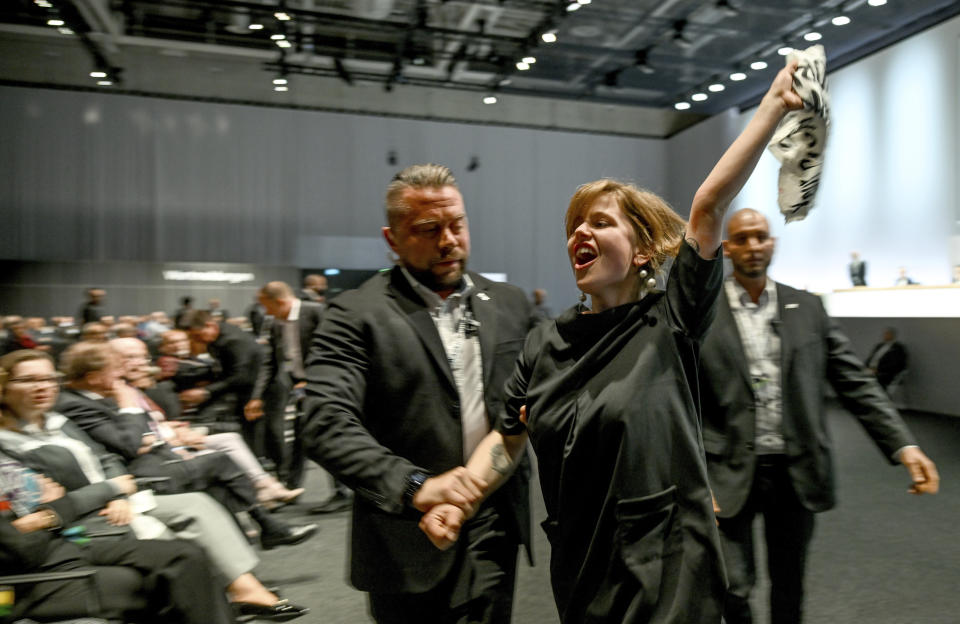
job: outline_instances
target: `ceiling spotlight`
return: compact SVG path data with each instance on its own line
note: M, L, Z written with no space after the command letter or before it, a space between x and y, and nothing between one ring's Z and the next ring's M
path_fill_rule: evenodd
M91 71L89 75L93 78L106 78L107 74L106 72L102 71Z
M272 36L271 34L271 39L276 41L279 40L283 40L287 37L283 34L273 34Z
M649 65L649 58L650 48L645 48L635 52L635 64L641 72L648 75L655 73L655 69Z
M536 63L536 58L532 56L527 56L522 59L522 62L532 65L532 64Z
M729 75L730 80L735 81L742 81L746 79L747 75L742 72L736 72Z
M769 66L765 61L755 61L750 64L750 68L757 71L765 69Z
M675 20L673 26L674 32L672 36L673 43L683 49L690 48L692 44L685 36L685 31L687 24L687 20L685 19Z
M715 4L715 9L721 13L726 17L736 17L740 12L727 0L717 0Z
M522 71L529 70L530 66L527 62L523 61L520 61L516 63L516 67L517 69Z
M292 47L292 45L289 41L285 40L279 40L275 43L281 48L288 48Z
M247 26L249 30L262 30L265 26L261 23L251 23Z
M704 101L708 99L708 97L706 94L697 92L692 95L691 96L691 100L698 102Z
M874 7L881 6L885 5L887 2L887 0L868 0L867 4Z
M823 36L818 32L809 32L802 36L804 39L811 42L820 40Z
M61 19L51 19L47 20L47 25L54 27L60 27L65 25L65 22Z
M840 15L841 16L834 17L831 21L832 24L836 26L843 26L848 24L852 21L848 16Z
M557 37L556 30L551 30L541 34L541 38L543 42L548 43L553 43L557 41Z
M725 90L725 86L719 83L715 83L708 86L708 90L711 92L721 92Z
M114 83L113 82L109 80L98 80L97 83L98 86L110 86Z
M482 99L483 103L489 105L496 104L498 100L497 99L494 95L487 95Z
M274 91L279 92L286 92L289 90L288 86L282 85L276 85L278 86L274 86Z
M591 1L593 0L577 0L577 2L581 5L587 5L591 4Z
M279 11L274 14L274 17L279 21L288 21L292 19L290 15L283 11Z
M73 30L67 27L58 27L58 32L65 35L70 35L75 34Z
M674 104L674 108L679 111L687 110L691 108L691 104L685 101L681 101Z
M276 78L272 81L274 85L284 85L288 84L288 80L285 78L279 77L281 78Z
M573 2L566 7L567 12L573 12L580 9L581 5L577 2Z
M501 86L507 86L511 84L512 80L508 78L503 78L498 84Z
M777 50L777 53L782 56L786 56L790 54L795 49L789 46L783 46Z

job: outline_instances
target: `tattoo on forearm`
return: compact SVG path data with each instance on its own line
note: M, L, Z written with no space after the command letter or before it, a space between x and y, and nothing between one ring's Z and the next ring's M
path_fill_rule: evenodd
M700 247L699 243L696 239L692 238L686 238L686 242L698 253L700 253Z
M511 465L511 461L502 444L495 444L490 450L491 466L494 471L505 476L509 472Z

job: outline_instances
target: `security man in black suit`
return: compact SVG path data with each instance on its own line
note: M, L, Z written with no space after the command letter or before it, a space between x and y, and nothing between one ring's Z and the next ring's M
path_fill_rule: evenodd
M743 624L753 621L748 599L756 579L752 526L755 515L763 515L771 586L771 624L798 624L802 618L803 578L807 551L813 533L815 513L831 509L835 503L831 444L827 424L827 387L832 387L843 407L854 414L891 464L902 463L911 474L913 494L936 493L940 481L934 463L920 450L902 419L871 373L854 354L847 339L827 315L819 297L775 282L766 276L775 245L765 216L748 208L731 215L723 252L733 263L733 274L718 301L716 317L701 350L700 381L704 445L729 581L724 617L726 624Z
M451 498L464 506L479 500L481 484L462 467L466 459L502 413L504 380L510 375L531 322L531 307L523 291L465 270L470 248L467 219L461 195L448 168L433 164L412 166L397 174L388 188L386 239L399 264L330 302L308 358L305 445L309 456L354 490L350 576L353 586L369 593L372 616L378 623L467 622L510 622L518 543L529 545L528 469L521 468L468 523L455 547L445 551L435 548L417 526L423 512Z
M286 462L284 430L286 408L294 392L301 392L306 383L304 360L310 348L312 338L323 316L322 304L298 299L286 283L278 281L264 285L259 291L258 301L273 319L269 332L269 347L259 369L251 400L245 406L245 417L249 420L265 416L266 426L265 448L267 456L275 463L280 477L290 489L299 487L303 477L304 461L302 446L302 427L298 416L292 452Z

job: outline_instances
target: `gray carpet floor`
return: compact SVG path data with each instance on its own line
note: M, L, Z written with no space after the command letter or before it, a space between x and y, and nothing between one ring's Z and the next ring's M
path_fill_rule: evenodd
M907 495L909 479L905 469L888 465L853 417L837 409L830 414L836 452L839 504L837 509L818 515L807 575L806 621L810 623L933 624L960 624L960 418L917 414L904 415L922 447L937 464L942 480L941 492L932 498ZM293 522L318 521L321 533L305 544L264 552L256 574L267 583L281 585L292 602L311 607L312 613L296 621L302 624L370 622L363 594L350 588L345 577L350 512L321 516L307 516L306 508L325 499L329 492L329 476L312 463L306 482L308 490L300 503L278 511L278 516ZM520 563L513 622L528 624L556 624L558 620L549 585L549 551L539 523L546 516L537 490L534 497L537 566ZM765 606L768 582L762 577L754 600L757 624L769 624Z

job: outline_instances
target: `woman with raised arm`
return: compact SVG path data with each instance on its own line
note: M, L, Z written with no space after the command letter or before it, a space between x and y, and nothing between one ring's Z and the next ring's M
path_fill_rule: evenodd
M699 344L709 326L722 283L721 228L726 209L750 175L779 122L787 112L803 105L792 87L793 64L779 72L744 131L727 150L695 194L687 224L657 195L613 180L599 180L579 187L566 210L567 249L578 288L592 299L590 309L580 305L531 331L507 389L507 413L472 456L466 467L487 483L485 495L496 488L522 453L528 435L538 459L540 479L548 516L544 524L551 546L551 580L562 623L613 622L720 623L725 585L725 576L700 435L697 374ZM455 540L465 512L451 505L440 505L425 513L420 526L441 549ZM669 257L675 257L664 292L653 289L655 275Z

